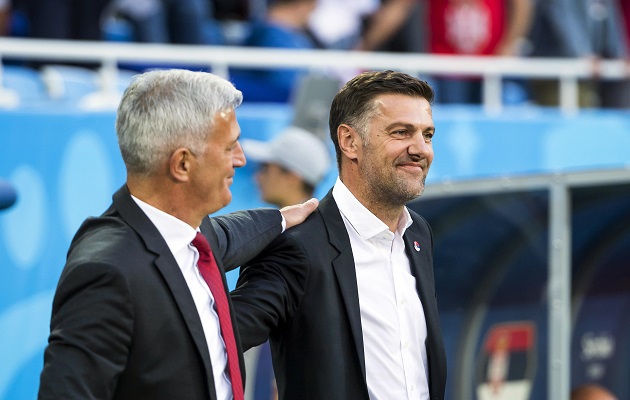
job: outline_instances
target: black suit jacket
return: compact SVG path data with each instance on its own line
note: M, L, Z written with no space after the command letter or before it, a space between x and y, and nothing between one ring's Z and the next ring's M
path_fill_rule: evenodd
M355 266L349 238L337 205L329 192L315 212L303 223L281 235L262 253L247 266L242 268L237 286L232 296L244 349L260 344L270 337L274 366L280 398L287 400L329 400L368 399L363 341ZM418 294L423 304L428 332L426 347L428 354L430 399L443 400L446 378L446 357L439 324L432 260L432 234L426 220L410 210L413 223L403 235L412 273L416 278ZM413 250L416 240L420 246L420 251Z
M54 297L49 342L44 358L45 364L41 376L39 399L128 399L201 400L216 399L211 363L201 321L186 282L169 248L157 229L132 199L124 186L113 197L113 203L102 216L85 220L74 238ZM225 282L224 269L233 269L251 258L281 232L281 216L278 211L269 209L236 213L223 217L205 219L200 228L209 241ZM244 377L244 365L241 353L241 370Z

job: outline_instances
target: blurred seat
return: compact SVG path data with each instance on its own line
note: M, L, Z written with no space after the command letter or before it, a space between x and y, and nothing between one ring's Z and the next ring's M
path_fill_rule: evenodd
M98 83L98 73L92 69L75 66L50 64L42 67L41 70L42 77L51 98L58 101L75 101L89 94L99 90Z
M110 69L97 71L87 68L63 65L46 65L41 68L42 79L46 86L50 98L61 104L85 110L111 110L116 109L122 93L136 73L132 71L114 69Z
M0 107L9 108L38 104L48 100L48 94L44 83L38 71L28 67L17 65L2 65L0 81Z

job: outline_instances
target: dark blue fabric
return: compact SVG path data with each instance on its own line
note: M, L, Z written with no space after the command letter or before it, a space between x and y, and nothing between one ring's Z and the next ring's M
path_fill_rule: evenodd
M15 203L17 196L15 189L9 182L4 180L0 178L0 210L11 207Z
M244 93L244 101L271 102L285 102L289 101L294 87L305 70L288 68L276 69L231 69L230 78L237 88ZM298 49L313 49L314 45L311 40L304 32L288 27L266 22L261 22L253 26L250 35L246 38L244 45L250 47L264 47Z

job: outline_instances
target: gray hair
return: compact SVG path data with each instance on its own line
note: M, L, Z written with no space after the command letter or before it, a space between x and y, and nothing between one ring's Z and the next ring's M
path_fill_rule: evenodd
M116 128L121 155L129 172L147 175L154 173L160 164L177 148L185 147L195 154L202 153L205 149L207 137L213 129L215 114L240 106L243 94L228 81L210 73L173 69L151 71L135 76L124 93L117 112Z

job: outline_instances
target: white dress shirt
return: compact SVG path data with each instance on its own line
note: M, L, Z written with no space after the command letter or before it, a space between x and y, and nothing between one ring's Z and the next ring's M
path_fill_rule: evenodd
M386 225L360 203L342 182L338 179L333 189L332 194L338 206L348 233L355 263L359 299L368 391L372 400L429 399L426 342L427 330L423 308L416 289L416 281L410 270L410 263L405 253L404 232L413 222L406 207L395 232L391 232Z
M380 5L380 0L318 0L317 5L309 17L309 27L319 41L328 47L343 39L351 37L359 37L363 21L368 16L377 11Z
M218 315L215 309L215 302L210 290L197 267L199 256L197 249L191 244L196 235L197 231L189 225L173 216L158 209L132 196L133 199L156 227L166 242L178 265L181 270L196 306L202 325L209 351L214 378L214 384L218 399L229 400L233 398L231 383L227 374L227 355L225 345L221 335Z

